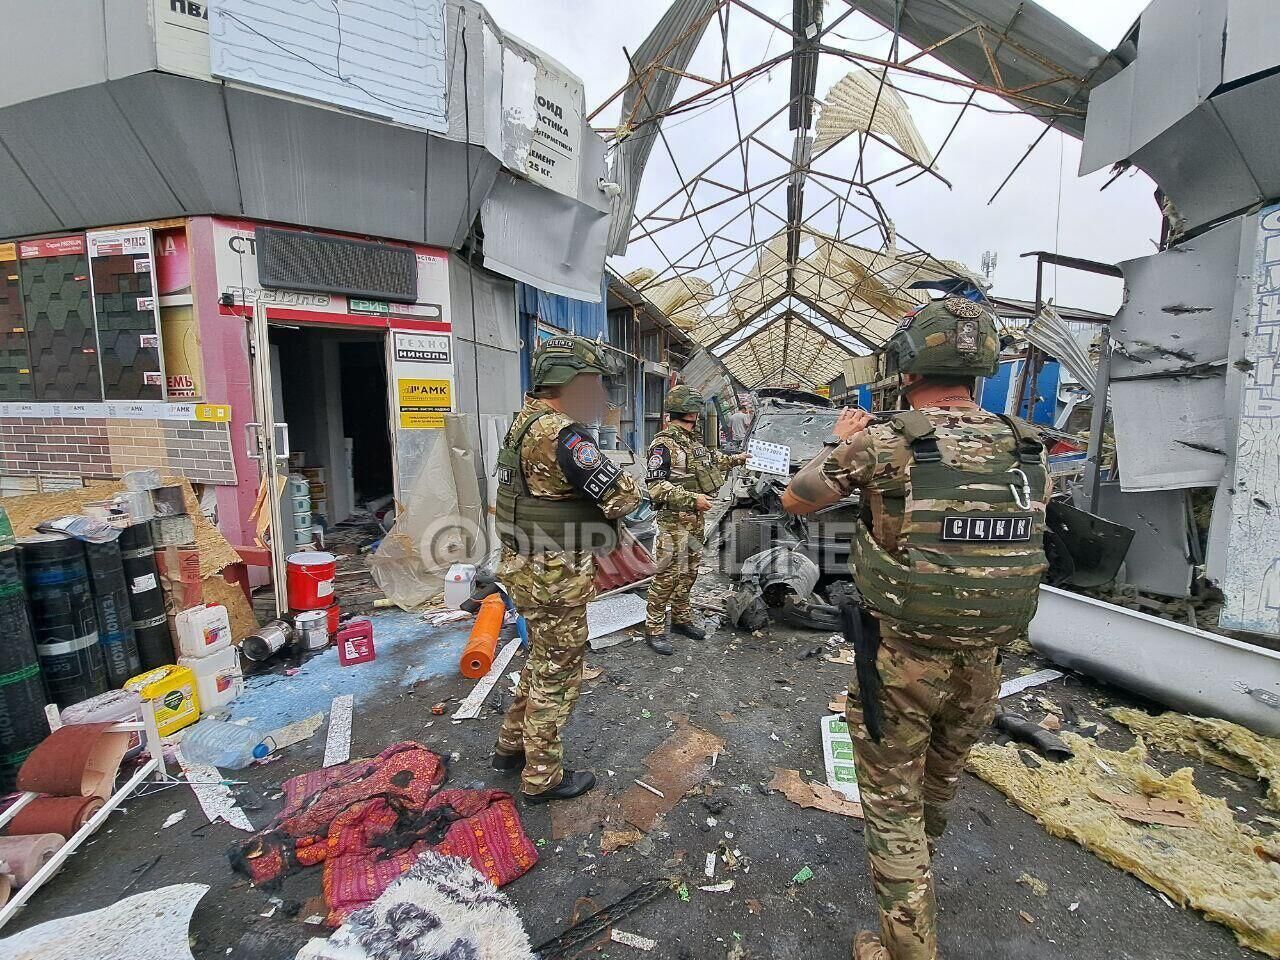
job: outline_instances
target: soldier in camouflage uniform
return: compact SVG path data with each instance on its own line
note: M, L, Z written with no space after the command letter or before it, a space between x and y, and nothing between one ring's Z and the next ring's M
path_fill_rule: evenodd
M846 717L853 742L865 820L865 842L881 919L879 936L864 930L855 938L855 960L933 960L937 955L931 849L941 835L970 748L993 717L1000 681L999 648L1023 633L1035 610L1045 558L1041 541L1049 489L1043 445L1027 424L983 411L973 401L974 377L994 374L1000 353L994 321L984 307L968 299L951 297L931 303L903 322L885 347L886 373L899 373L910 410L878 423L863 411L843 411L825 452L796 475L783 498L791 513L809 513L858 489L863 496L863 520L855 537L851 564L865 609L849 612L860 658L858 690L850 690Z
M497 526L503 549L498 575L527 621L530 651L498 738L492 765L503 772L523 768L522 791L531 803L570 798L590 790L596 780L591 772L564 770L561 734L579 694L583 661L588 637L586 605L594 596L595 553L610 549L617 537L615 522L640 504L639 486L603 455L583 422L601 417L606 401L605 382L616 373L611 357L599 345L577 337L556 337L541 345L533 358L533 393L514 421L498 458Z
M669 426L655 436L648 449L646 480L650 496L657 510L658 535L655 552L658 570L649 589L645 632L647 645L661 655L671 655L675 650L666 633L667 610L671 610L673 631L699 641L706 636L701 627L694 623L690 597L705 546L704 513L711 508L710 497L718 492L730 467L746 460L745 453L731 456L705 446L695 433L704 402L699 393L682 384L671 388L664 404L670 418Z

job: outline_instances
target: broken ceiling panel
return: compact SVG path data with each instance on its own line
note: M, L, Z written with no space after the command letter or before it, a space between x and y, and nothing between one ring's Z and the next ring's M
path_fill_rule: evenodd
M1084 112L1090 89L1119 72L1127 61L1124 53L1107 51L1032 0L910 0L863 0L858 9L921 49L932 47L931 56L976 82L990 85L992 91L1036 116L1054 115L1053 126L1078 138L1084 134Z
M883 70L876 72L857 66L832 87L823 103L813 143L814 152L829 147L853 132L871 132L891 139L910 157L923 167L932 167L932 155L915 125L908 106L892 83L885 78Z

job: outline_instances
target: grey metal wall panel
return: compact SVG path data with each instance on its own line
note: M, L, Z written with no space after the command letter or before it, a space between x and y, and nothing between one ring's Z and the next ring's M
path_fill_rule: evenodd
M1111 376L1113 380L1198 368L1209 363L1225 363L1235 300L1242 222L1238 218L1161 253L1120 263L1125 279L1125 303L1110 325L1112 344Z
M1133 95L1131 150L1150 142L1196 108L1203 98L1221 82L1221 45L1226 16L1226 0L1156 0L1142 13ZM1216 26L1213 46L1205 47Z
M57 3L26 0L0 0L0 24L3 28L4 74L0 89L0 108L68 90L104 82L107 78L103 7L104 0L63 0Z
M437 137L425 138L426 172L425 214L419 211L419 216L424 222L424 239L426 243L453 249L460 247L492 186L500 166L499 159L477 145L466 149L463 144ZM470 209L468 209L467 170L471 171Z
M145 145L153 162L178 198L184 213L240 213L242 208L229 130L222 98L224 86L155 72L108 84L114 100Z
M1229 83L1275 67L1277 59L1275 28L1275 5L1273 0L1231 0L1229 16L1226 27L1226 39L1223 60L1222 82Z
M225 95L245 216L423 242L423 172L426 168L426 140L422 135L403 128L374 123L346 114L228 87Z
M1135 65L1131 65L1091 91L1079 168L1079 173L1083 176L1128 157L1131 151L1133 94L1137 69Z
M1132 155L1132 160L1155 180L1170 198L1189 229L1262 200L1259 188L1211 101L1206 103Z
M1141 493L1124 492L1116 482L1105 482L1100 485L1096 512L1105 518L1133 529L1135 533L1125 560L1123 580L1143 590L1170 597L1188 597L1192 573L1189 536L1187 494L1183 491L1161 491Z
M96 225L152 219L179 213L180 204L106 89L102 84L66 92L47 100L22 103L0 110L0 138L66 226Z
M157 54L155 41L150 22L151 0L130 0L122 3L117 0L98 0L103 7L102 19L105 25L106 71L108 80L114 80L157 69Z
M607 179L608 171L605 159L606 145L603 139L591 129L590 125L584 122L581 141L581 153L579 169L579 198L585 204L603 213L610 213L611 203L609 196L599 187L599 182L602 178Z
M610 220L609 215L570 198L532 185L502 172L498 176L482 210L485 241L484 254L486 268L547 291L594 303L599 302Z
M461 254L449 257L450 311L455 337L512 352L519 352L520 341L514 281L489 272L477 266L473 272ZM474 290L474 310L472 294Z
M4 185L0 192L0 237L9 237L55 231L65 226L46 202L11 155L0 135L0 184Z
M1229 132L1233 143L1239 151L1263 197L1270 198L1280 196L1280 125L1274 122L1276 104L1280 102L1280 75L1273 75L1246 83L1238 88L1214 96L1211 103ZM1280 53L1273 51L1270 58L1273 65L1280 60Z
M1200 376L1112 383L1110 391L1122 485L1126 492L1137 492L1215 486L1223 475L1228 424L1224 407L1225 371L1221 369Z

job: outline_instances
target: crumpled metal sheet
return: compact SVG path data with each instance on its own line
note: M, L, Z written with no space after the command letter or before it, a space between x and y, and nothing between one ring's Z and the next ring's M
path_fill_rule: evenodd
M194 960L189 945L189 924L196 905L210 888L206 884L189 883L168 886L129 897L101 909L46 922L0 941L0 955L9 960L104 960L118 958L133 960Z

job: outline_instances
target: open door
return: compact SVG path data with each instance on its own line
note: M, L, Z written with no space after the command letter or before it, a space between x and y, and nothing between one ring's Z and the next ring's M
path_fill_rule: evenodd
M258 302L254 306L249 328L249 340L253 384L254 420L246 424L247 453L258 465L261 487L266 493L262 510L269 511L271 562L271 579L276 616L280 618L287 610L285 584L286 552L280 496L286 478L289 453L288 425L277 417L272 378L271 352L265 304Z

